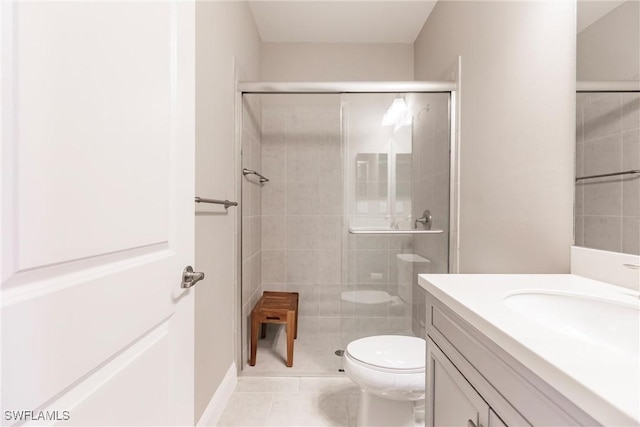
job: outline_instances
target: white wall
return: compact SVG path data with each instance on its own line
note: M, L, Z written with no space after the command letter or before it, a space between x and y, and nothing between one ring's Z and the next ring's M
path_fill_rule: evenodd
M413 80L413 46L409 44L386 44L312 43L264 43L262 49L262 72L261 79L265 81L376 81Z
M237 173L235 159L234 126L235 118L234 101L235 95L233 59L236 58L247 79L258 80L260 69L260 39L251 14L246 2L196 2L196 195L210 198L236 200L235 182ZM206 272L206 278L196 286L195 346L195 420L199 419L235 358L235 339L233 327L235 302L234 293L237 286L236 268L237 264L235 238L237 208L230 208L227 214L222 207L210 205L196 205L196 270Z
M532 2L448 2L438 2L415 44L415 80L435 80L447 78L458 56L462 56L461 144L460 273L506 272L551 273L569 272L572 233L575 125L575 3L566 1Z
M624 3L579 33L577 39L577 80L636 80L640 78L640 0L629 0Z

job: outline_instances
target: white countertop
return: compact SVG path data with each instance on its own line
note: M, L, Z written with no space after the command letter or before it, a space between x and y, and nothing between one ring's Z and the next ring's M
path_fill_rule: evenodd
M629 353L615 351L569 335L561 330L562 324L556 329L519 313L504 303L504 297L524 291L580 294L586 298L603 299L627 305L640 305L637 292L624 288L570 274L552 275L470 275L426 274L419 276L419 282L422 287L475 327L546 382L603 425L640 425L640 361L637 357L637 351ZM619 337L627 347L636 348L640 339L640 321L626 329L629 336ZM599 320L606 322L606 315Z

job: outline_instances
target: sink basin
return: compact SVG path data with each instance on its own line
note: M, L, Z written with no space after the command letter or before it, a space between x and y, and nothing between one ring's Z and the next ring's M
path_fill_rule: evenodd
M630 357L638 361L640 345L640 303L632 296L626 296L616 299L609 299L585 295L547 291L523 291L510 293L504 299L505 305L518 314L551 330L568 336L589 344L597 346L625 357Z

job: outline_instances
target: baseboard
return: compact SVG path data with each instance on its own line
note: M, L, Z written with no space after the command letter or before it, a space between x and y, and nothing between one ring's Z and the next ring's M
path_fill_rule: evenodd
M237 383L237 371L235 362L233 362L224 377L199 420L195 426L216 426L234 390Z

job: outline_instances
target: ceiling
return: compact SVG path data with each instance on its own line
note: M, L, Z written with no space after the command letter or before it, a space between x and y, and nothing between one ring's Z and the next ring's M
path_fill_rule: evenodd
M413 43L419 34L438 0L284 0L280 1L264 0L248 1L263 42L304 42L327 43ZM590 0L580 0L578 4L577 21L577 32L580 32L624 2L615 0L594 1Z
M437 0L423 1L392 1L372 0L368 1L304 0L288 1L249 1L261 37L263 42L369 43L414 43Z

